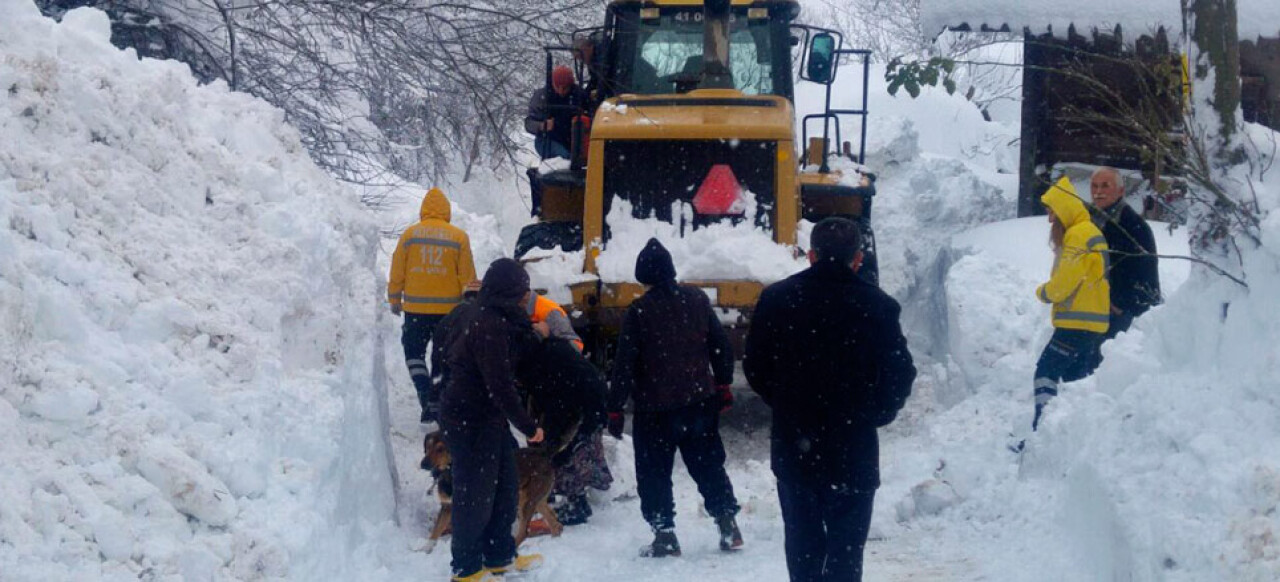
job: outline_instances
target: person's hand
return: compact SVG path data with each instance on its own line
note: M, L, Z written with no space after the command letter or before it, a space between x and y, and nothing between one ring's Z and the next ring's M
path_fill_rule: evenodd
M544 432L542 428L537 428L534 435L528 438L526 442L529 444L537 444L542 443L545 438Z
M554 118L550 118L545 121L543 125L544 131L548 132L553 131L554 127L554 122L555 122Z
M393 316L400 316L402 313L402 306L399 304L391 304L390 309Z
M719 385L716 389L719 396L721 405L720 412L723 413L729 410L734 405L734 397L732 393L730 385Z
M1110 308L1110 310L1112 315L1121 315L1125 312L1113 305Z
M608 433L613 437L621 440L625 423L625 417L622 412L610 412L608 415L607 425L606 425Z
M550 333L550 328L548 323L544 321L541 322L533 323L532 326L534 330L541 338L545 339L549 337Z

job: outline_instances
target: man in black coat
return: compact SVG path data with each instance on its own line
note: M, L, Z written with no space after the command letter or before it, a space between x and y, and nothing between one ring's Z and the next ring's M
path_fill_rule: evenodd
M1114 168L1102 167L1095 171L1091 178L1091 197L1094 204L1093 219L1105 237L1108 247L1111 312L1110 325L1104 339L1110 339L1129 328L1133 320L1161 301L1156 243L1151 229L1144 219L1127 204L1123 202L1124 186L1119 174Z
M655 533L655 540L640 551L646 557L679 556L681 551L673 529L675 513L671 479L675 454L678 449L720 531L720 549L730 552L743 546L735 518L739 508L724 466L726 455L719 433L719 415L732 401L733 354L731 345L706 294L697 288L678 285L671 256L658 240L651 238L638 257L635 272L637 280L650 288L629 307L625 315L615 357L609 401L609 433L620 439L624 422L622 411L628 399L635 399L634 440L637 482L642 514Z
M452 524L452 567L455 581L481 580L487 570L528 570L541 562L541 555L517 556L511 527L517 516L518 478L515 460L515 442L508 429L509 421L534 444L542 441L545 435L525 409L516 388L515 365L521 354L539 342L523 305L531 298L529 279L522 266L511 258L494 260L484 277L477 304L463 313L446 336L448 381L441 396L441 423L445 443L451 455L454 486Z
M565 526L585 523L592 513L587 494L587 488L607 489L612 481L601 441L601 429L605 426L608 385L599 369L582 355L570 340L550 335L540 346L523 357L518 367L518 377L532 403L539 421L544 428L549 446L568 445L552 458L556 471L556 483L553 493L564 500L554 507L558 520Z
M891 423L907 399L916 373L899 321L900 307L894 299L855 274L862 262L860 232L856 224L844 218L826 218L816 225L811 236L810 268L768 287L760 296L748 335L743 366L749 384L772 410L771 459L778 486L785 531L785 550L791 582L847 582L861 579L862 557L879 480L877 428Z

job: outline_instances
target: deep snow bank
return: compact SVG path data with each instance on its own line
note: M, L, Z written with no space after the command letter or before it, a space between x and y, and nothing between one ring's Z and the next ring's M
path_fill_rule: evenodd
M1048 308L1031 297L1033 287L1046 278L1051 261L1043 219L1024 219L984 226L954 239L944 285L948 356L969 395L931 420L929 433L907 448L943 466L936 473L963 499L946 518L972 524L975 553L993 557L987 568L1006 580L1273 580L1280 576L1280 516L1280 402L1276 390L1280 321L1275 302L1280 286L1280 223L1273 214L1263 225L1263 247L1244 253L1250 290L1177 259L1161 260L1161 278L1167 301L1137 321L1133 329L1104 346L1105 361L1093 377L1065 386L1021 458L1004 451L1004 445L1027 434L1031 413L1031 377L1037 355L1050 335ZM1153 223L1161 253L1186 256L1185 230L1173 233ZM1280 193L1274 175L1257 185L1262 208L1273 208Z
M378 296L374 272L376 229L352 195L315 167L279 111L220 85L199 88L183 64L143 60L109 45L107 17L95 10L72 10L61 24L45 19L28 0L0 0L0 264L0 506L0 577L7 579L179 579L196 580L339 577L365 522L385 522L394 505L385 436L385 400L372 327Z

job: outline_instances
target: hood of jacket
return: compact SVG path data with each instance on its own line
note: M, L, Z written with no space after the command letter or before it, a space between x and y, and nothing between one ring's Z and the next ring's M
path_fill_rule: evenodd
M1041 196L1041 200L1058 218L1067 229L1082 223L1092 221L1083 201L1078 197L1074 187L1068 178L1064 176Z
M425 195L420 208L420 219L425 220L430 219L441 220L445 222L450 222L451 218L451 204L440 188L433 187Z

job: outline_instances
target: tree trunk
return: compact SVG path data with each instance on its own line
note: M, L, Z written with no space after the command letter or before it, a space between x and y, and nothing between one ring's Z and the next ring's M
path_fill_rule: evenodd
M1184 12L1190 16L1190 36L1195 46L1192 74L1200 86L1205 87L1212 83L1212 97L1207 100L1219 117L1219 138L1214 144L1220 155L1227 155L1231 149L1230 144L1237 131L1236 119L1240 101L1240 74L1236 0L1184 0ZM1209 79L1211 69L1213 78Z

